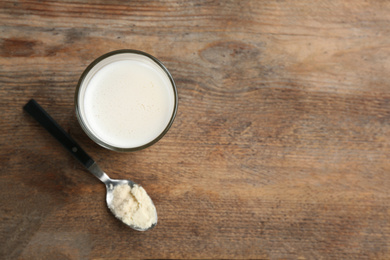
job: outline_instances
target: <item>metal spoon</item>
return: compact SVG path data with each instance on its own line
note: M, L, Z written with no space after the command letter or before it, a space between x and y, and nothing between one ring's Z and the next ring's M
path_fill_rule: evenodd
M129 180L124 180L110 179L108 175L104 172L101 169L93 159L85 152L61 126L33 99L32 99L22 108L26 111L34 118L54 137L78 160L85 166L90 173L91 173L106 185L106 198L107 206L115 216L119 219L112 210L109 206L113 198L113 191L116 185L127 184L132 188L136 185L133 181ZM154 227L157 223L157 210L156 213L156 222L149 227L145 229L139 227L134 225L129 225L123 222L125 224L135 230L141 231L145 231L150 229Z

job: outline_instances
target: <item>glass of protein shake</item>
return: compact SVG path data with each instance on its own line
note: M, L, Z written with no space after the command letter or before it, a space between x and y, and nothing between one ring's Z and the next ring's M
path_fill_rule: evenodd
M146 53L135 50L118 50L106 54L98 58L89 65L83 73L78 83L75 96L76 115L81 126L87 135L98 144L106 148L116 151L131 151L143 149L155 143L166 134L173 122L177 111L178 101L177 90L173 78L165 66L156 58Z

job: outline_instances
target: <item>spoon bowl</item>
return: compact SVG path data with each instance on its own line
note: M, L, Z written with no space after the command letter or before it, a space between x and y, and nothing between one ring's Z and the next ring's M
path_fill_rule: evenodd
M114 197L113 192L116 186L123 185L127 185L131 187L129 188L133 188L137 184L130 180L116 179L112 179L104 172L101 169L96 163L93 164L87 169L101 181L105 184L106 188L106 200L107 206L114 216L124 223L126 225L137 231L146 231L155 227L157 223L158 216L157 215L157 211L154 211L155 215L156 222L151 225L150 227L146 228L142 228L138 226L125 223L122 219L120 219L110 206L112 203ZM154 209L155 207L153 201L151 201L153 205Z
M124 223L126 225L127 225L133 229L139 231L146 231L155 227L157 223L157 211L155 211L155 213L156 223L152 224L150 227L146 228L142 228L138 226L125 223L118 217L109 205L111 205L114 197L113 192L116 186L121 185L129 185L131 189L132 188L133 188L135 184L133 181L129 180L109 179L108 180L105 184L106 184L106 200L107 206L110 210L114 216Z

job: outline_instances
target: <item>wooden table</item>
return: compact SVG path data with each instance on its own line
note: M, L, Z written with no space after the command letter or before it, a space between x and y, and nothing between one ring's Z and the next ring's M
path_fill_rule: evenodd
M276 259L390 259L390 2L378 0L292 1L120 1L4 1L0 2L0 107L1 111L0 158L0 259L117 259L140 258L253 258ZM130 153L118 153L104 149L92 142L82 130L75 117L74 94L78 79L88 64L106 52L124 48L142 50L159 58L172 73L179 91L179 111L171 130L161 141L147 149ZM159 216L159 224L150 232L131 231L111 216L105 204L105 187L91 175L35 121L21 107L31 98L36 99L113 178L128 178L143 185L155 202Z

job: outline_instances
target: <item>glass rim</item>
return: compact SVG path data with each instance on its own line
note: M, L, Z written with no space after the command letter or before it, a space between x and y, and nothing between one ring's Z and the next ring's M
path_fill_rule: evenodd
M121 49L106 53L97 58L88 65L81 75L77 84L74 100L75 104L75 110L78 121L84 131L94 142L103 147L113 151L122 152L138 151L148 147L154 144L160 140L168 131L173 123L177 113L178 105L178 97L177 88L172 76L168 70L162 62L153 56L145 52L137 50L131 49ZM150 59L154 62L165 72L168 77L171 84L174 96L174 105L172 114L168 123L164 130L155 138L149 142L140 146L127 148L120 147L114 146L105 142L99 138L90 130L85 121L87 120L83 118L79 106L80 97L79 96L82 85L85 79L88 74L97 64L105 59L115 55L122 54L126 54L126 53L142 55Z

